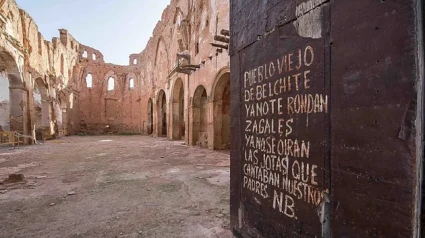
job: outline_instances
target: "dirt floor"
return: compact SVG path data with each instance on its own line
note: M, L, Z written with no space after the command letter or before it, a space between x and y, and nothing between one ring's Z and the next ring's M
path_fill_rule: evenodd
M229 230L229 153L213 151L184 145L181 141L175 142L164 139L139 136L96 136L94 137L68 137L34 146L21 147L16 149L0 148L0 237L10 238L21 237L160 237L231 237ZM8 179L10 174L24 174L24 180L19 182L19 177Z

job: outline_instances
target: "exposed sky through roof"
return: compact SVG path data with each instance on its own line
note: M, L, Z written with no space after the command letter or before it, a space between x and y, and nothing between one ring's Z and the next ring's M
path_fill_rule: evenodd
M67 29L74 38L81 43L101 51L106 62L123 65L127 65L129 61L129 55L133 53L140 53L145 47L149 39L156 24L160 19L163 11L170 2L170 0L128 0L124 1L118 0L75 0L71 1L67 0L16 0L20 8L23 9L34 19L45 39L51 41L52 37L59 37L58 29Z

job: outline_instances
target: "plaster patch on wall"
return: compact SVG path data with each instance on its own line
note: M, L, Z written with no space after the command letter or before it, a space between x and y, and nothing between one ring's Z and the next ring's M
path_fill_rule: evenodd
M298 33L302 37L313 38L315 39L323 37L323 30L322 4L328 0L310 0L300 4L296 8L296 14L297 20L293 23Z

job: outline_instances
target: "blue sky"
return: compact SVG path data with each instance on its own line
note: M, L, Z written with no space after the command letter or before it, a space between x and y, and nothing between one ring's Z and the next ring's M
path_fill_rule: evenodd
M129 60L128 56L133 53L140 53L145 47L149 39L156 24L160 19L163 11L170 2L170 0L128 0L124 1L120 0L16 0L19 6L31 15L38 26L45 39L51 41L52 37L59 37L58 29L64 28L81 43L92 47L99 50L103 53L106 62L123 65L127 65Z

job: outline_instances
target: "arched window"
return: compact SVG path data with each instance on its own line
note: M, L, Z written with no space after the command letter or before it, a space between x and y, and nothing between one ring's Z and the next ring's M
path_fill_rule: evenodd
M137 65L138 61L137 59L133 59L133 64L136 65Z
M87 88L92 88L93 84L92 75L90 74L89 73L86 77L86 82Z
M109 77L108 82L108 91L113 91L114 89L114 82L115 84L114 79L115 81L114 77Z
M181 13L179 12L178 16L177 17L177 25L180 26L181 25L182 17Z
M88 54L86 50L85 49L82 55L83 58L87 58Z
M129 88L131 89L135 87L134 83L134 79L132 78L130 78L129 83Z
M96 58L96 54L92 54L92 59L95 60L96 60L97 56Z

